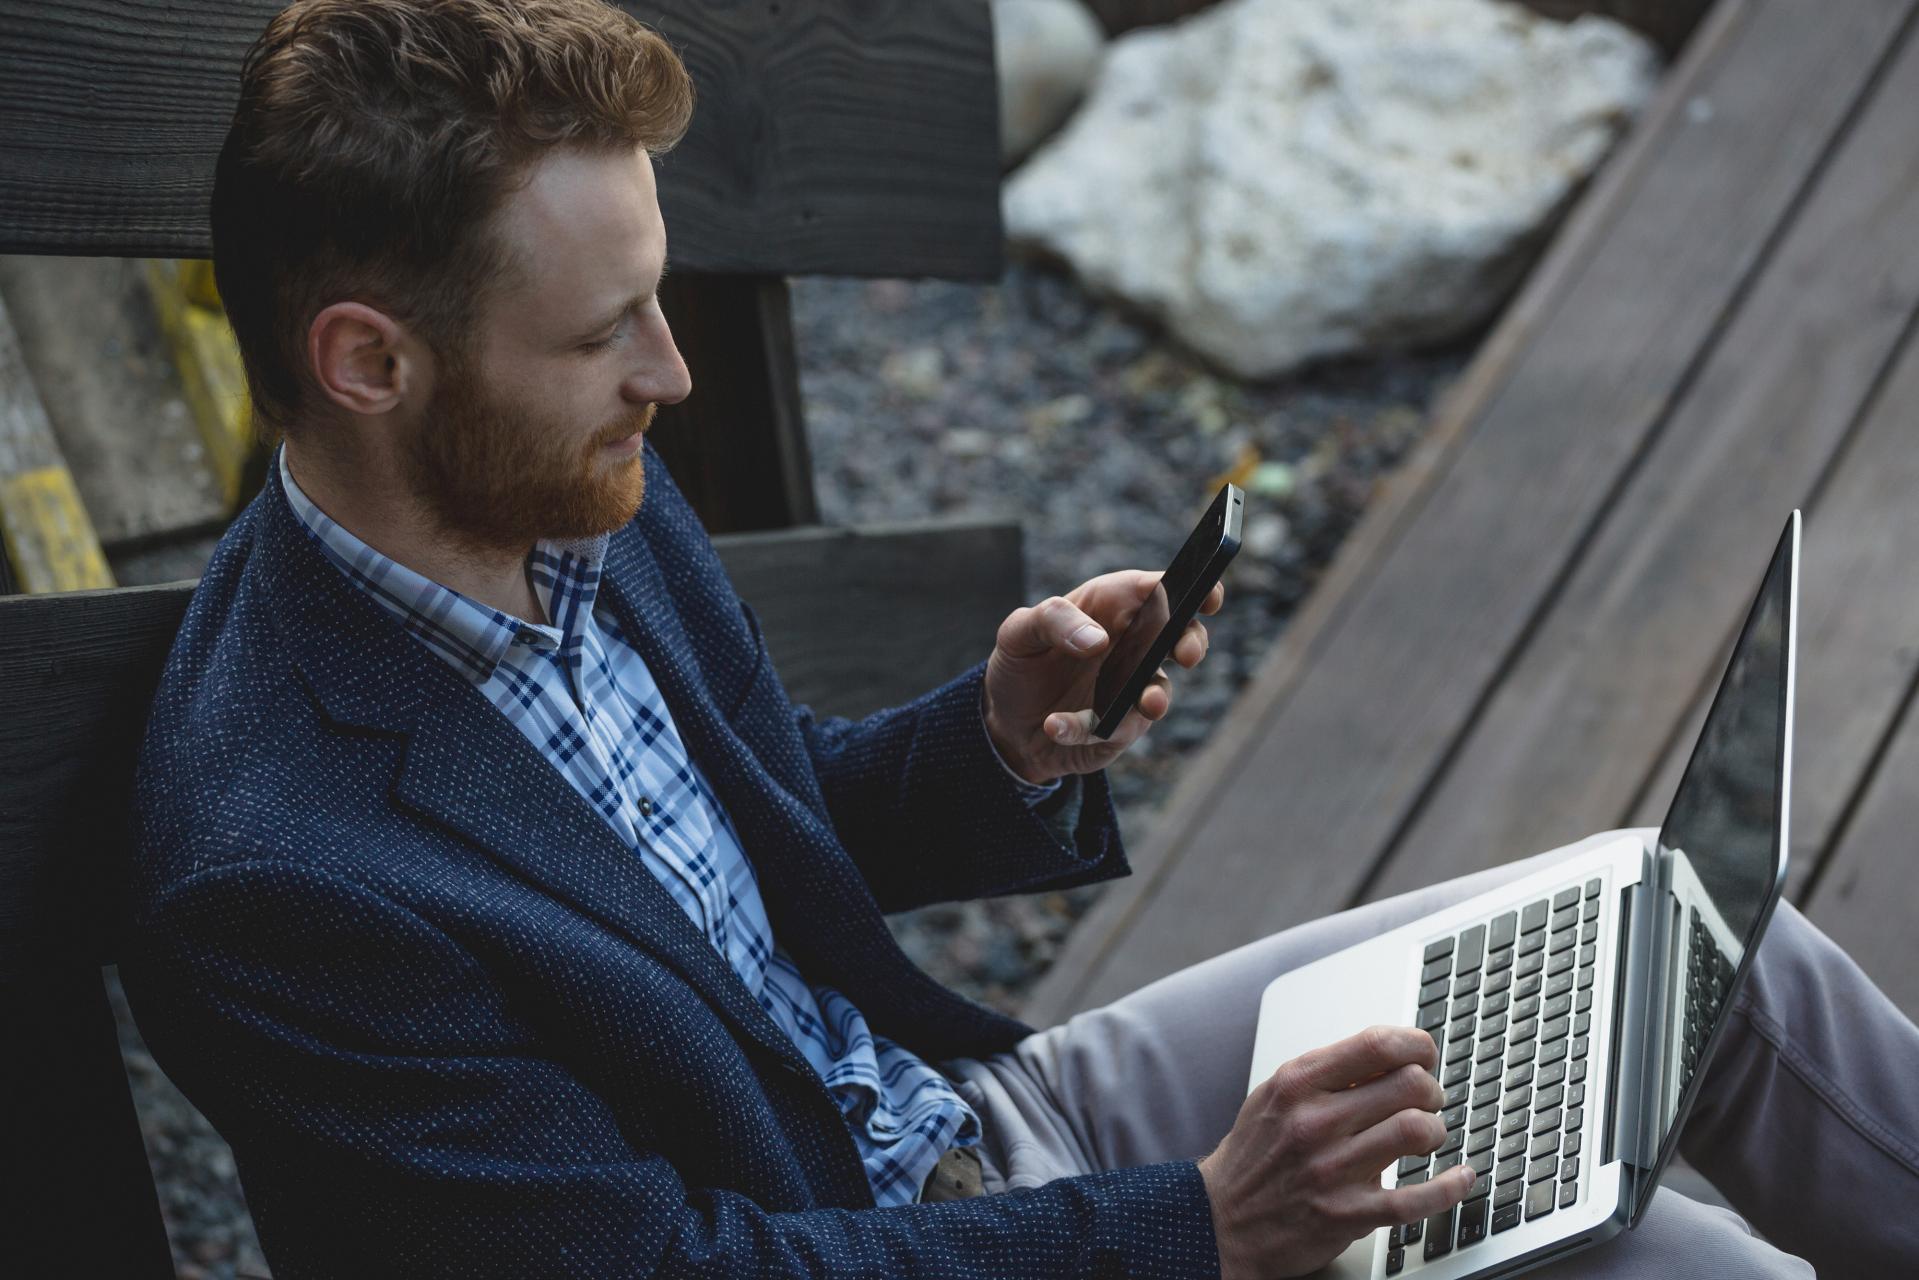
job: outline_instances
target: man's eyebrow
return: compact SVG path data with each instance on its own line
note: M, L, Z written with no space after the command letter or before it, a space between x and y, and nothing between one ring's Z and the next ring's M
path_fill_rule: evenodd
M622 303L608 315L568 339L569 343L584 341L594 337L618 321L630 310L644 301L650 294L634 296ZM660 285L669 273L669 262L663 258L661 269L651 293L657 293Z

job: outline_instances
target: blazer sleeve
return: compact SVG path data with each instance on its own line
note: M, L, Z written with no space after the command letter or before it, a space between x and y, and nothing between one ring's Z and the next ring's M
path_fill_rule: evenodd
M818 718L805 706L795 707L796 720L838 836L886 913L933 903L1069 887L1122 876L1129 871L1105 771L1080 776L1037 805L1030 805L1002 764L986 731L981 708L986 663L981 662L947 683L908 703L860 719Z
M142 1032L167 1071L232 1143L264 1246L278 1277L362 1275L708 1277L956 1278L1137 1276L1185 1279L1218 1274L1209 1204L1195 1164L1183 1161L1062 1180L1034 1189L937 1204L770 1213L731 1189L688 1185L663 1157L631 1146L608 1106L561 1064L501 1038L503 992L472 955L439 928L382 895L313 868L257 860L198 871L149 906L122 974Z

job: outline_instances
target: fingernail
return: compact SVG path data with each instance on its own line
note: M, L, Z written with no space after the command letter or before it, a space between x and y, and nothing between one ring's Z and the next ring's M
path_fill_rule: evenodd
M1096 624L1089 622L1073 632L1069 638L1069 645L1082 651L1091 649L1101 642L1105 636L1104 630Z
M1477 1178L1477 1172L1470 1166L1463 1166L1466 1170L1467 1189L1470 1190L1476 1182Z

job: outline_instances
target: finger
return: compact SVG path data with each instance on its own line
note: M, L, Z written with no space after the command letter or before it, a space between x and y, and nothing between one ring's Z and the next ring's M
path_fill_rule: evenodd
M1200 612L1207 615L1216 614L1223 605L1224 593L1224 583L1216 583L1200 607Z
M1058 650L1079 654L1098 652L1108 641L1105 629L1071 601L1055 595L1031 607L1013 611L1001 625L996 641L997 647L1009 657L1036 657Z
M1198 665L1209 648L1209 635L1203 623L1196 620L1189 623L1173 651L1174 658L1183 667L1189 669Z
M1069 593L1067 599L1101 617L1113 620L1115 626L1123 626L1153 593L1163 576L1163 571L1119 570L1092 578Z
M1388 1227L1401 1223L1409 1223L1444 1212L1465 1200L1477 1179L1470 1166L1462 1164L1424 1182L1387 1191L1382 1189L1369 1196L1363 1215L1370 1227Z
M1170 683L1162 667L1143 691L1128 720L1138 716L1148 723L1137 726L1142 734L1150 724L1163 718L1170 708L1171 700ZM1129 727L1123 723L1122 728Z
M1407 1064L1373 1080L1333 1094L1331 1099L1338 1132L1349 1135L1359 1134L1403 1111L1413 1110L1437 1114L1444 1102L1444 1089L1430 1073L1417 1064Z
M1331 1045L1307 1052L1278 1070L1290 1070L1311 1087L1329 1091L1342 1089L1413 1062L1429 1070L1437 1060L1437 1049L1430 1035L1413 1027L1376 1025Z
M1048 715L1042 725L1050 741L1062 746L1076 746L1103 741L1092 734L1097 721L1091 708L1075 712L1055 712Z
M1339 1172L1344 1176L1355 1180L1375 1177L1389 1165L1406 1156L1431 1154L1445 1142L1447 1131L1440 1117L1430 1112L1417 1109L1404 1109L1396 1112L1344 1142L1334 1158Z

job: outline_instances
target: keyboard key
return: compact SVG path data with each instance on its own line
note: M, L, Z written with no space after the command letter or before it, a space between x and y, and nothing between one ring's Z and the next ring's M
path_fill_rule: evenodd
M1492 1218L1491 1229L1494 1234L1517 1226L1521 1220L1521 1205L1515 1202L1496 1209Z
M1567 1111L1565 1117L1565 1128L1576 1131L1583 1127L1583 1107L1575 1107Z
M1556 910L1549 921L1548 926L1549 931L1555 933L1576 925L1579 919L1579 912L1576 906L1570 906L1562 910Z
M1496 1016L1505 1012L1508 1006L1509 995L1502 989L1497 991L1485 992L1480 1005L1480 1017ZM1495 974L1488 978L1488 985L1499 974ZM1505 981L1510 982L1509 970Z
M1514 999L1520 1000L1537 995L1541 989L1541 975L1534 974L1516 981L1513 985Z
M1452 1250L1457 1213L1457 1208L1429 1217L1426 1221L1424 1256L1428 1260L1445 1255Z
M1529 1159L1536 1160L1550 1153L1556 1157L1559 1153L1559 1134L1557 1130L1542 1134L1534 1138L1528 1150Z
M1499 1098L1500 1090L1497 1080L1478 1087L1473 1093L1471 1100L1471 1105L1476 1108L1488 1106Z
M1424 1219L1404 1225L1403 1236L1405 1244L1409 1246L1419 1243L1423 1236L1424 1230Z
M1570 926L1549 934L1547 949L1548 955L1569 951L1573 948L1576 942L1576 930Z
M1590 1032L1591 1013L1580 1013L1575 1016L1573 1023L1573 1031L1575 1035L1585 1036Z
M1585 883L1583 896L1588 899L1597 898L1601 891L1601 881L1597 878L1592 878Z
M1558 1164L1557 1153L1531 1160L1527 1167L1525 1182L1530 1184L1555 1178Z
M1389 1248L1385 1268L1388 1275L1398 1274L1403 1268L1405 1257L1405 1252L1403 1247L1396 1246Z
M1436 1156L1433 1163L1432 1176L1436 1177L1461 1163L1462 1159L1462 1152L1455 1150L1442 1155Z
M1399 1160L1396 1171L1396 1186L1410 1185L1409 1176L1416 1173L1423 1175L1417 1180L1422 1181L1430 1158L1423 1155L1409 1155Z
M1520 928L1522 933L1539 928L1544 924L1548 910L1548 901L1540 900L1524 908L1521 914Z
M1449 1128L1446 1138L1434 1154L1436 1160L1460 1151L1463 1138L1463 1125L1458 1128ZM1559 1121L1559 1116L1556 1112L1551 1114L1552 1127L1556 1127ZM1457 1157L1452 1163L1458 1163ZM1435 1168L1440 1168L1436 1163Z
M1576 1156L1562 1160L1559 1175L1560 1181L1571 1181L1577 1177L1579 1161Z
M1543 989L1544 996L1549 999L1554 996L1564 993L1572 989L1573 975L1571 969L1559 974L1547 977Z
M1523 1156L1528 1148L1528 1134L1516 1131L1499 1139L1495 1152L1497 1160L1504 1161L1516 1156Z
M1448 1064L1471 1056L1471 1051L1473 1042L1469 1039L1461 1039L1452 1041L1447 1044L1444 1061ZM1445 1037L1440 1035L1434 1035L1436 1044Z
M1492 952L1486 960L1485 969L1488 974L1510 968L1513 961L1514 952L1510 946Z
M1422 985L1450 977L1451 971L1451 958L1444 958L1426 963L1422 969L1420 981Z
M1476 1133L1483 1131L1489 1132L1498 1119L1499 1113L1497 1105L1489 1104L1476 1109L1473 1113L1467 1127L1469 1132Z
M1464 1103L1451 1107L1441 1112L1442 1122L1448 1130L1463 1129L1468 1108Z
M1427 946L1422 960L1428 964L1442 957L1450 956L1454 949L1454 939L1449 936L1437 940Z
M1559 910L1575 904L1580 900L1580 893L1578 887L1569 887L1554 895L1552 902L1553 910Z
M1565 1133L1561 1147L1561 1154L1565 1157L1575 1156L1579 1153L1582 1135L1578 1130Z
M1517 1155L1509 1158L1503 1158L1495 1170L1495 1180L1501 1184L1516 1181L1523 1185L1523 1175L1526 1159L1523 1148Z
M1527 1129L1528 1125L1529 1113L1522 1110L1507 1113L1500 1123L1499 1130L1502 1137L1517 1134L1523 1134Z
M1535 1039L1538 1031L1538 1023L1535 1018L1514 1024L1509 1035L1510 1042L1516 1044Z
M1561 1061L1539 1069L1535 1086L1541 1088L1548 1088L1561 1083L1564 1078L1566 1069L1565 1063Z
M1422 1008L1434 1002L1443 1003L1451 990L1450 979L1443 977L1439 980L1428 982L1420 988L1417 1002Z
M1521 1063L1514 1067L1506 1073L1503 1083L1506 1089L1513 1089L1530 1082L1532 1078L1533 1068L1531 1063Z
M1568 1041L1561 1039L1544 1045L1540 1048L1537 1060L1540 1066L1546 1066L1559 1061L1566 1056Z
M1537 1040L1528 1040L1515 1045L1507 1061L1509 1067L1532 1061L1537 1051ZM1542 1056L1541 1061L1546 1061Z
M1569 1087L1566 1097L1566 1106L1578 1108L1583 1106L1585 1091L1583 1084L1576 1084Z
M1447 1030L1448 1036L1452 1038L1466 1037L1471 1035L1475 1026L1475 1019L1470 1014L1452 1021Z
M1523 1086L1518 1089L1507 1093L1500 1103L1500 1111L1509 1112L1528 1107L1532 1091L1530 1086Z
M1560 1208L1569 1208L1577 1199L1577 1189L1576 1182L1569 1182L1560 1183L1558 1202Z
M1533 1134L1537 1135L1544 1132L1556 1130L1560 1127L1562 1116L1561 1109L1553 1108L1538 1113L1533 1117L1532 1130Z
M1584 1060L1573 1062L1567 1076L1568 1082L1577 1083L1585 1080L1587 1064Z
M1448 1007L1445 1000L1441 999L1420 1006L1417 1024L1420 1030L1433 1031L1444 1024Z
M1535 995L1534 997L1519 1000L1513 1005L1512 1016L1514 1020L1521 1020L1536 1017L1540 1010L1540 1002Z
M1559 1039L1567 1035L1569 1031L1568 1019L1562 1016L1546 1022L1540 1030L1539 1039L1544 1043Z
M1543 928L1523 934L1516 945L1516 952L1520 957L1544 951L1546 934Z
M1509 911L1494 919L1491 924L1488 936L1488 949L1495 951L1512 945L1516 935L1517 913Z
M1588 1037L1577 1036L1572 1039L1571 1057L1576 1060L1583 1060L1587 1054L1589 1045Z
M1474 1070L1472 1081L1475 1088L1496 1082L1500 1073L1500 1063L1496 1060L1488 1060L1477 1064Z
M1583 967L1589 967L1595 964L1596 950L1594 944L1588 943L1580 947L1578 953L1578 963Z
M1597 929L1597 921L1588 921L1582 924L1579 935L1579 939L1582 944L1596 943Z
M1481 1151L1468 1153L1466 1163L1473 1168L1478 1177L1474 1189L1469 1198L1484 1194L1484 1189L1489 1189L1491 1184L1490 1173L1494 1157L1493 1151L1489 1148ZM1487 1137L1492 1136L1487 1130Z
M1547 1019L1562 1017L1569 1013L1572 995L1568 993L1554 997L1544 1003L1542 1016Z
M1468 992L1475 992L1479 989L1482 975L1476 966L1472 971L1464 973L1456 979L1452 989L1455 1000Z
M1521 979L1539 972L1545 963L1544 951L1534 951L1528 954L1521 954L1517 959L1511 971L1514 979Z
M1487 1232L1489 1208L1486 1198L1477 1198L1466 1202L1461 1206L1457 1238L1458 1245L1463 1248L1484 1239Z
M1455 972L1462 973L1477 969L1481 965L1486 934L1486 925L1475 925L1460 935L1455 967Z
M1449 1107L1465 1103L1468 1097L1470 1086L1464 1082L1449 1087L1445 1093L1442 1107Z
M1551 1181L1541 1181L1531 1186L1526 1199L1526 1219L1530 1221L1551 1213L1554 1207L1554 1192L1557 1184Z
M1504 1053L1506 1045L1504 1035L1495 1035L1490 1041L1481 1041L1474 1056L1476 1060L1485 1060L1489 1058L1495 1058Z
M1486 975L1481 987L1482 995L1496 995L1506 991L1514 979L1514 971L1509 968Z
M1446 1067L1441 1078L1442 1086L1449 1088L1468 1080L1472 1072L1472 1063L1464 1060Z
M1487 1164L1491 1163L1496 1134L1494 1129L1489 1122L1486 1127L1479 1128L1472 1132L1464 1148L1470 1163L1474 1163L1477 1172L1485 1173L1486 1169L1480 1168L1472 1158L1483 1154L1488 1157Z
M1595 920L1599 913L1599 899L1595 897L1586 901L1584 905L1583 916L1584 920Z
M1503 1034L1507 1026L1507 1018L1503 1015L1492 1015L1481 1019L1478 1030L1478 1037L1482 1042L1492 1036Z
M1559 974L1571 972L1574 962L1574 954L1570 950L1551 955L1548 959L1545 970L1548 977Z

